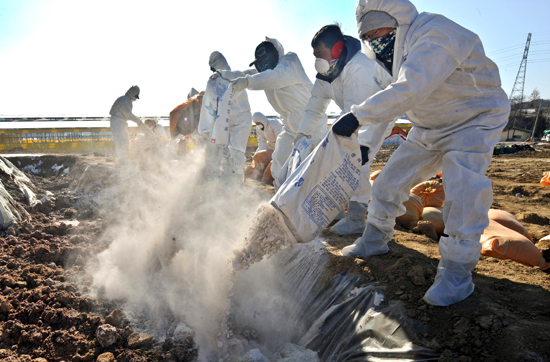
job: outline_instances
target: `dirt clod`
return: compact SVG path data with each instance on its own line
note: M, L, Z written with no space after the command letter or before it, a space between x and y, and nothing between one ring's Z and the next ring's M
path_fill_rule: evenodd
M116 332L117 334L116 328L108 324L103 324L98 327L96 331L96 336L98 341L101 345L103 347L107 347L115 343L116 341Z

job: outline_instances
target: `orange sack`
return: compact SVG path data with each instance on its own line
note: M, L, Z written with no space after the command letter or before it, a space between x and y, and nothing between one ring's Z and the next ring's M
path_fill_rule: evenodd
M424 207L422 216L422 220L430 221L434 226L436 232L438 236L442 236L444 234L445 224L444 224L442 208L430 207Z
M274 150L270 149L268 150L263 150L258 152L254 154L253 158L253 162L255 165L255 167L259 167L265 169L272 159L272 155Z
M445 199L445 195L444 191L443 186L439 181L426 181L419 184L414 187L411 191L412 194L419 196L422 200L424 207L439 207L443 206Z
M550 172L545 172L540 182L542 186L550 186Z
M370 181L374 181L378 176L381 172L381 170L377 170L377 171L372 172L369 177Z
M482 245L481 255L503 259L510 259L522 264L533 267L538 266L543 270L550 268L550 264L546 262L540 250L530 241L524 236L511 229L508 228L493 220L490 220L489 225L481 236L480 242Z
M396 222L405 228L412 229L421 218L422 217L423 209L422 200L418 196L411 194L409 200L405 201L403 204L407 209L406 213L396 218Z
M508 212L501 210L494 209L490 209L488 213L489 220L492 220L524 236L532 242L534 241L524 226L519 222L515 216Z
M263 180L264 176L268 180L270 176L272 180L271 173L270 165L272 158L273 150L263 150L254 154L253 158L252 165L247 167L245 171L245 177L254 179L258 181ZM265 174L269 166L269 177Z
M271 172L271 168L272 162L270 162L266 168L261 181L264 183L269 184L273 184L274 179Z

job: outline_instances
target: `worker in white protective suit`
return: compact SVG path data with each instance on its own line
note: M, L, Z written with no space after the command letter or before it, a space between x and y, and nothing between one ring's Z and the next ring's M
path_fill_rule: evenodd
M150 119L145 119L144 124L150 129L151 129L156 136L159 141L165 141L170 138L167 132L163 126L159 124L156 120Z
M301 137L309 137L314 130L320 127L326 127L325 112L331 100L339 106L343 114L349 112L352 105L361 103L372 95L386 87L391 82L391 78L385 70L361 52L361 42L355 38L343 35L338 25L326 25L314 37L311 44L316 58L315 67L318 73L304 116L300 124L295 142L298 142ZM361 167L361 177L359 185L349 202L346 216L338 221L329 231L339 235L361 234L364 229L368 203L371 197L370 166L385 138L391 131L395 121L389 120L381 123L361 128L359 132L359 142L362 146L363 160L369 160Z
M253 121L256 125L256 131L258 143L258 147L255 153L266 150L274 150L275 148L277 138L283 130L283 126L280 120L273 118L268 119L263 113L259 112L255 112L252 117Z
M375 182L364 233L355 243L344 248L342 253L347 256L364 257L388 253L388 244L394 233L395 217L406 213L402 203L408 199L411 187L442 171L445 176L443 183L446 197L443 213L446 236L440 237L439 248L441 257L434 283L423 297L431 305L445 306L460 302L474 291L471 272L479 260L481 247L479 239L488 223L488 211L492 203L492 186L485 174L491 161L493 150L508 119L510 104L501 86L498 68L485 54L479 36L439 14L419 13L409 0L360 0L356 13L360 38L392 76L392 84L360 104L351 107L351 113L344 114L333 126L334 133L349 136L360 126L376 124L406 113L413 126L406 141L395 151Z
M127 91L125 95L118 98L114 103L110 111L110 126L117 156L121 162L127 162L129 155L129 137L127 120L133 121L142 129L147 129L139 118L132 113L132 102L139 98L140 90L138 86L134 85Z
M305 108L310 96L312 84L305 72L297 54L290 52L285 54L281 43L275 39L266 37L266 41L259 44L255 51L255 59L250 65L254 65L258 73L234 79L233 89L238 90L250 89L255 90L265 90L268 101L279 114L283 125L283 131L278 136L275 148L271 170L273 176L276 180L283 165L293 150L293 141L297 134L300 122L303 117ZM318 128L312 130L310 135L319 140L326 134L326 126L318 125Z
M246 90L237 90L233 88L233 96L230 107L229 128L229 142L227 148L223 153L225 167L222 176L229 177L238 181L244 181L244 167L246 160L245 152L252 127L250 107ZM233 79L239 77L245 76L245 73L240 71L232 71L225 57L219 51L215 51L210 54L209 64L211 69L214 73L213 77L221 76L226 79Z

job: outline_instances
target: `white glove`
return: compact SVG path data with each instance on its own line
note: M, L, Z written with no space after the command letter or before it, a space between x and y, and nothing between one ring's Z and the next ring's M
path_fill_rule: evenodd
M312 136L308 135L302 133L298 133L294 139L293 142L293 146L295 146L300 140L301 139L304 137L311 138L311 137Z
M231 81L233 84L233 88L231 88L235 91L242 91L248 88L248 79L245 77L240 77Z

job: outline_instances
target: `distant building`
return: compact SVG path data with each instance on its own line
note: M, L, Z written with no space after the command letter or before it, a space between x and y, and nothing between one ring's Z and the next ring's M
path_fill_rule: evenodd
M505 128L502 133L499 142L523 142L531 136L532 130L516 127L511 126L510 122Z

